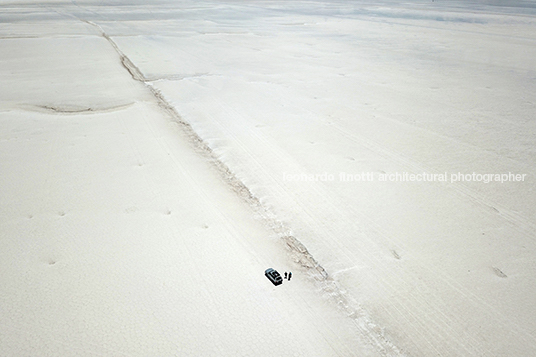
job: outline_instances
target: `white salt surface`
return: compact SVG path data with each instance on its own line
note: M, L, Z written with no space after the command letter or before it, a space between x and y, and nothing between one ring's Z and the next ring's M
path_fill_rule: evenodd
M530 356L536 355L535 288L536 226L534 97L536 93L536 12L533 2L512 2L507 7L484 1L424 2L277 1L115 2L89 1L19 3L0 0L0 188L0 317L0 355L18 355L361 356L365 355ZM293 280L275 288L262 274L267 267L295 271ZM507 174L509 182L453 181L457 174ZM421 181L407 181L413 173Z

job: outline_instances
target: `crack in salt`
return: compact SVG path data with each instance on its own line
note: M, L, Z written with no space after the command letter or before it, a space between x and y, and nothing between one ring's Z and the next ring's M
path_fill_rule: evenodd
M121 110L128 107L134 103L127 103L127 104L115 106L107 107L89 107L73 105L24 105L18 106L22 109L27 110L42 111L51 112L57 114L73 115L78 114L91 114L96 113L109 112Z
M307 271L309 275L319 283L323 292L339 306L345 314L356 322L356 326L363 332L363 336L379 348L382 355L388 356L393 355L400 356L404 354L386 338L383 330L373 323L363 308L355 301L350 301L346 293L310 253L304 245L291 233L291 229L264 205L260 201L251 191L233 172L226 164L219 159L212 149L198 134L188 122L184 121L176 109L167 101L162 93L151 84L154 79L146 78L136 65L121 51L116 43L105 32L98 24L85 20L81 20L98 29L103 37L107 40L119 55L122 66L129 72L133 79L142 83L149 89L160 106L181 128L183 132L189 139L197 152L206 158L217 170L221 177L233 190L237 195L251 207L256 214L260 216L271 230L278 235L285 244L293 260ZM206 74L181 77L177 75L177 80ZM156 80L168 79L164 77Z

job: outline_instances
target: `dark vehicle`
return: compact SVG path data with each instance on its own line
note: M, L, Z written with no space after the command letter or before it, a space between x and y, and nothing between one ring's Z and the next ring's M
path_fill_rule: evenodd
M265 271L265 275L275 286L282 284L282 278L280 274L275 270L271 268L270 268Z

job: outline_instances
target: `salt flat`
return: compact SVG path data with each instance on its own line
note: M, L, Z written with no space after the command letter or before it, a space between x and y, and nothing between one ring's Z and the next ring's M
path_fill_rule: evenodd
M1 228L0 355L170 355L361 356L365 355L532 356L536 351L536 323L534 305L536 203L534 176L536 129L534 120L536 13L533 1L519 1L505 6L489 1L424 2L298 1L99 2L0 2L0 81ZM263 276L264 269L270 267L295 272L293 280L275 288ZM483 175L506 175L506 182L484 182Z

